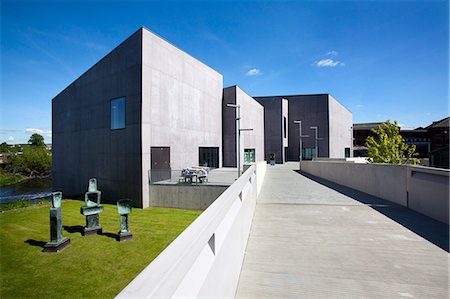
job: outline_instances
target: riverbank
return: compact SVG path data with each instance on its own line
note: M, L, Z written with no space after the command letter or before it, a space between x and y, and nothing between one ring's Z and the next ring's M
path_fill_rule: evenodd
M130 227L135 239L120 243L115 238L120 226L119 216L116 205L104 204L105 211L100 215L100 221L103 227L103 234L85 237L80 234L86 219L80 213L80 207L85 203L81 201L64 200L62 204L63 236L71 238L71 244L60 253L43 253L42 250L45 243L49 241L49 206L23 208L0 213L0 266L0 293L2 298L113 298L163 250L195 219L200 215L201 211L193 211L163 208L133 209L130 218Z
M23 181L29 178L20 174L1 174L0 177L0 187L4 187L6 186L15 184Z
M52 191L52 180L50 176L46 177L40 178L28 178L18 183L10 185L5 186L0 189L0 204L3 204L28 200L26 201L34 202L43 199L50 199Z

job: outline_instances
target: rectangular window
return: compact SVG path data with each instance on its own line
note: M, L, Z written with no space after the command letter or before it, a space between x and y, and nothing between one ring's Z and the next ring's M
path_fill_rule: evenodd
M244 164L247 164L255 162L255 149L244 149Z
M285 116L284 119L284 138L287 138L287 120Z
M111 128L112 130L117 129L121 129L125 128L125 97L115 99L111 100Z
M350 148L346 147L348 148L345 148L345 158L350 158Z
M201 166L205 166L213 168L218 168L219 166L219 148L217 147L199 147L199 165Z

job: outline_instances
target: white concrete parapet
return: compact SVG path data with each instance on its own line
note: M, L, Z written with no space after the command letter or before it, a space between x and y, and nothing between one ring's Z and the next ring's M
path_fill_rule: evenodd
M257 171L258 165L253 165L222 194L181 234L115 298L182 298L211 297L231 298L235 295L256 203L257 191L257 180L262 182L266 169ZM261 173L261 177L256 177Z
M449 224L449 184L450 170L419 166L384 164L364 164L347 162L325 161L302 161L302 171L327 180L394 202L445 223Z

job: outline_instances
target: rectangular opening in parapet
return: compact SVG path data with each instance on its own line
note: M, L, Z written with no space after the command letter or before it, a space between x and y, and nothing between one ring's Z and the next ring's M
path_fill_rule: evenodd
M239 199L242 203L242 193L243 192L239 193Z
M210 239L209 238L208 244L214 255L215 255L215 234L213 234Z

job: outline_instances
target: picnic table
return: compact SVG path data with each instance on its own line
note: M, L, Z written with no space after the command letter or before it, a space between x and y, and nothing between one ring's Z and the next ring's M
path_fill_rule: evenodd
M210 169L207 170L202 167L192 167L190 168L186 168L181 171L180 182L182 179L186 183L193 183L195 177L195 184L207 182L208 180L207 176L208 174L208 170Z

